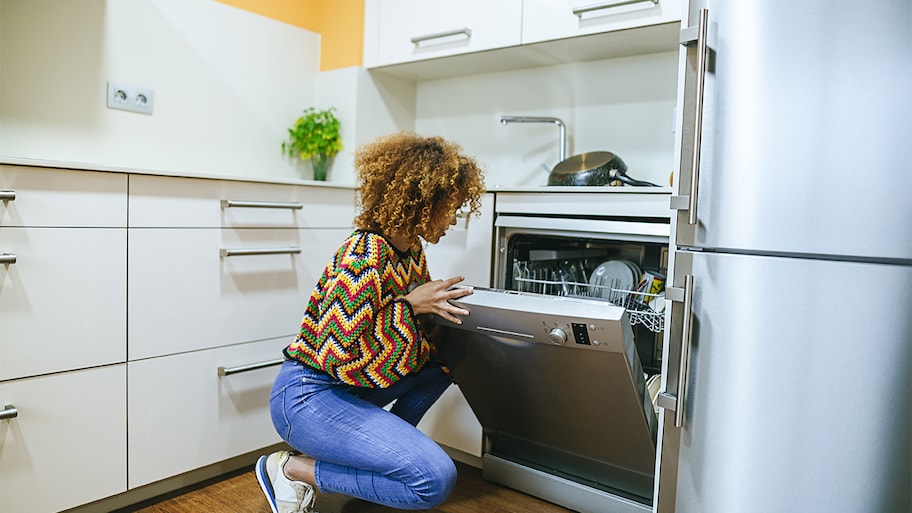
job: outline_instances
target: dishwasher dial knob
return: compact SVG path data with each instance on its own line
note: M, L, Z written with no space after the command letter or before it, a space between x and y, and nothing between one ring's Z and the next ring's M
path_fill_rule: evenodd
M549 338L551 342L557 345L562 345L568 341L568 337L565 331L560 328L555 327L549 331Z

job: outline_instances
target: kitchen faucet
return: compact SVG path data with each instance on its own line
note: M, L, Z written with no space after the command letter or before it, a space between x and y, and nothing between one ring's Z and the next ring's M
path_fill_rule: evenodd
M520 116L501 116L500 121L501 125L506 125L510 123L553 123L558 125L559 129L559 162L563 162L566 158L567 149L566 134L566 125L561 119L554 117Z

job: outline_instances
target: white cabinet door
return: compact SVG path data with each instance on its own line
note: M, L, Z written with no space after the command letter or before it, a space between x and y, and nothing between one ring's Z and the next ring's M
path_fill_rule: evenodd
M0 264L0 380L16 378L126 361L126 228L36 228L0 227L0 253L15 255L15 263Z
M489 193L484 195L480 217L462 218L458 219L457 224L451 227L443 238L436 244L426 247L426 256L432 279L443 279L458 275L465 276L464 285L489 287L491 283L492 246L494 215L494 194Z
M375 5L366 6L367 15L377 19L366 19L366 37L373 37L372 22L376 24L376 54L370 44L366 44L365 61L367 67L380 66L512 46L520 43L522 12L522 0L501 0L494 2L483 0L467 0L456 2L445 0L378 0Z
M17 416L0 421L0 512L54 513L126 491L126 364L121 364L47 376L0 382L0 408L8 404L16 408ZM56 347L66 349L62 343Z
M0 201L0 226L101 227L126 227L127 177L123 174L0 165L0 190L5 191L4 200Z
M306 302L324 267L337 247L351 233L349 229L201 229L130 229L129 254L128 312L129 360L291 335L297 332ZM223 251L272 250L301 250L298 253L223 256Z
M480 217L459 220L437 244L428 246L426 254L432 278L442 279L457 275L466 276L464 284L489 288L491 281L493 224L494 216L494 194L484 194ZM427 413L418 427L440 444L480 457L482 453L482 428L457 385L452 385Z
M274 378L278 371L278 364L223 376L219 376L218 367L233 368L265 362L281 361L281 351L292 339L283 338L137 361L128 363L129 423L129 488L134 488L277 443L281 441L272 424L269 408L269 395Z
M299 186L239 181L213 180L134 175L130 177L129 227L227 227L344 228L351 227L355 211L354 191L349 188L339 188L316 186Z
M640 1L618 0L595 1L589 0L524 0L523 11L522 43L525 44L639 27L671 22L680 21L683 0L644 0Z

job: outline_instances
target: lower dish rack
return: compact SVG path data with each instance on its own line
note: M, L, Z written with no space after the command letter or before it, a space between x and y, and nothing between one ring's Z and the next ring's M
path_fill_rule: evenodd
M622 289L609 286L562 280L514 277L518 290L551 295L601 299L605 300L617 306L624 307L627 311L631 325L641 325L653 332L658 333L664 330L664 314L665 302L664 291L653 293Z

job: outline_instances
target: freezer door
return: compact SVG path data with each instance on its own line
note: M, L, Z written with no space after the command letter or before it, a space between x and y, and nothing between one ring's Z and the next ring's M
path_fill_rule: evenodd
M670 359L667 393L685 408L682 429L674 427L674 412L665 410L661 437L658 512L763 513L778 511L897 513L912 511L909 492L912 419L912 315L912 267L891 265L770 257L677 253L675 285L681 285L686 275L677 268L692 259L692 325L685 391L676 389L682 318L690 312L680 312L677 302L669 330Z
M681 151L673 208L678 209L677 245L771 252L838 255L883 259L912 259L912 167L909 152L912 106L912 1L886 0L871 3L843 0L834 1L748 0L692 0L688 28L681 33L687 45L682 58ZM698 14L704 6L707 10L705 38L698 38ZM697 187L690 187L695 175Z

